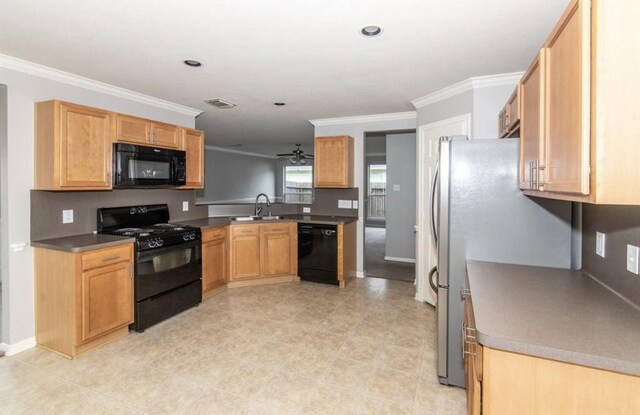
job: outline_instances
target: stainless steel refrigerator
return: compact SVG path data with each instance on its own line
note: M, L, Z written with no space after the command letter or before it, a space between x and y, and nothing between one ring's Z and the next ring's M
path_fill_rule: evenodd
M467 259L566 268L571 267L571 203L527 197L518 188L518 139L469 140L465 137L441 137L438 168L432 186L432 223L434 234L437 238L438 262L432 288L437 291L437 368L440 383L465 387L461 339L463 308L461 293L464 283Z

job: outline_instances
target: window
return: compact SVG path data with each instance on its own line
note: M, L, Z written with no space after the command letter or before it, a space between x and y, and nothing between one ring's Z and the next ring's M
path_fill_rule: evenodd
M369 201L368 218L373 219L385 219L386 213L386 165L379 165L373 164L369 166L369 180L368 187Z
M313 177L312 166L284 166L284 190L283 195L284 199L284 203L312 203L312 197Z

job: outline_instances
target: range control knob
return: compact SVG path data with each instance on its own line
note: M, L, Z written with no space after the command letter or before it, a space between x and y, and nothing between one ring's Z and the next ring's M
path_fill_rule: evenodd
M159 247L163 245L164 241L160 238L156 238L156 246Z

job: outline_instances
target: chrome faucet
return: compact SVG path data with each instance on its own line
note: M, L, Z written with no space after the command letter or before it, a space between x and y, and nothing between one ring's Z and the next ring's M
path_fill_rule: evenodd
M271 203L269 197L264 193L259 193L256 198L254 212L254 216L258 216L261 212L263 208L262 203L259 202L260 197L262 196L266 199L266 203L267 207L271 207Z

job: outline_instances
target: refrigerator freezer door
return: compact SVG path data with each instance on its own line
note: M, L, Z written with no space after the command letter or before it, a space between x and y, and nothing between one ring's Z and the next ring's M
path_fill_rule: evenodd
M448 315L449 291L447 288L439 287L438 292L436 309L437 329L437 372L440 383L448 384L447 378L448 376L448 358L447 354L448 350L448 336L449 326Z

